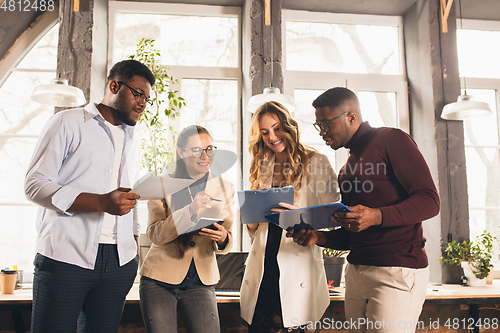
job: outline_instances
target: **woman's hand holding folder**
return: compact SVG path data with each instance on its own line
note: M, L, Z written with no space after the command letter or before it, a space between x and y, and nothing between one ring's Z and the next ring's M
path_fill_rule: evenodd
M274 213L282 212L290 210L299 209L300 207L296 205L288 204L289 203L280 202L279 205L284 208L273 208L270 210Z

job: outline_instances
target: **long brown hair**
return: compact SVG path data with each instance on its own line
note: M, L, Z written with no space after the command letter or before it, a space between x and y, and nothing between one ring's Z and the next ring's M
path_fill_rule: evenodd
M190 138L196 135L207 134L212 139L211 135L206 128L198 125L191 125L186 127L179 133L176 144L176 148L186 148ZM186 203L192 201L192 198L187 188L172 195L171 200L171 212L173 212L184 207ZM185 178L189 179L190 177L187 171L184 160L180 157L176 149L175 169L172 176L176 178ZM184 257L185 252L189 247L189 243L191 242L192 236L187 234L183 234L178 237L178 247L180 258ZM166 200L164 203L166 209Z
M290 167L283 169L283 177L287 184L294 186L296 193L301 187L301 182L304 175L307 175L307 165L310 158L314 155L315 150L300 143L300 131L297 123L291 116L288 110L281 104L274 101L265 103L257 109L253 116L249 139L249 151L252 155L252 159L250 167L250 175L249 180L251 184L251 189L261 189L263 186L261 176L263 172L262 167L263 162L274 158L274 153L263 141L260 130L259 123L263 115L267 114L275 119L286 143L285 148L286 157L285 164Z

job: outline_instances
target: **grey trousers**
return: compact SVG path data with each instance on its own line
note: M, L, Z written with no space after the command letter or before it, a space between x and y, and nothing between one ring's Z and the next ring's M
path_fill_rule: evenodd
M177 309L181 313L187 333L220 333L220 326L216 298L213 286L195 285L186 289L173 289L164 287L159 285L155 282L142 277L139 288L141 309L145 328L148 333L177 333Z

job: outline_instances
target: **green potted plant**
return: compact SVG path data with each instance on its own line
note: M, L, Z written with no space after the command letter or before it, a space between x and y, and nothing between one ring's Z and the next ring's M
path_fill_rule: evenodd
M139 61L146 65L152 72L157 80L152 88L152 93L153 107L148 105L141 116L139 122L145 125L148 133L147 137L142 139L142 158L141 167L145 169L150 173L154 175L160 175L167 171L169 165L172 166L175 155L175 132L172 125L167 125L169 118L174 119L179 113L180 109L186 105L185 101L174 88L179 84L178 80L169 74L169 67L160 64L161 52L154 47L154 40L143 38L136 46L136 54L128 57Z
M150 39L142 38L136 47L136 53L128 57L132 59L138 60L149 68L156 78L155 85L151 88L153 106L147 105L139 120L139 124L145 124L147 135L141 139L141 169L147 170L149 174L157 176L172 170L168 166L173 166L173 162L175 157L175 131L172 125L168 125L168 120L175 118L178 114L180 109L186 105L184 100L175 89L175 86L179 84L178 80L170 75L168 67L160 64L161 52L154 47L154 40ZM139 241L141 250L140 261L141 267L146 254L149 249L151 242L145 234L141 234Z
M345 259L343 256L349 252L349 251L336 250L328 248L323 248L322 250L325 268L325 271L328 283L329 289L340 286L340 283Z
M466 277L470 286L486 286L486 278L489 274L493 252L493 246L497 238L492 236L489 232L485 231L477 237L475 241L465 241L461 242L451 241L445 250L446 257L442 256L438 260L446 265L456 265L461 266L464 270L464 274Z

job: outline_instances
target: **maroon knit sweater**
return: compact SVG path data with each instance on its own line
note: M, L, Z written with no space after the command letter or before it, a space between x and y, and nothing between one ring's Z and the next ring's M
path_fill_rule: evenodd
M327 237L326 247L351 250L347 262L358 265L389 266L416 268L427 268L428 262L424 247L426 241L423 235L422 222L438 214L440 207L440 199L428 167L421 153L412 138L403 131L393 128L373 128L364 121L346 146L350 151L350 155L346 163L339 172L339 183L343 203L351 207L359 204L372 208L379 208L382 213L382 225L373 226L361 232L350 232L343 228L326 233Z

